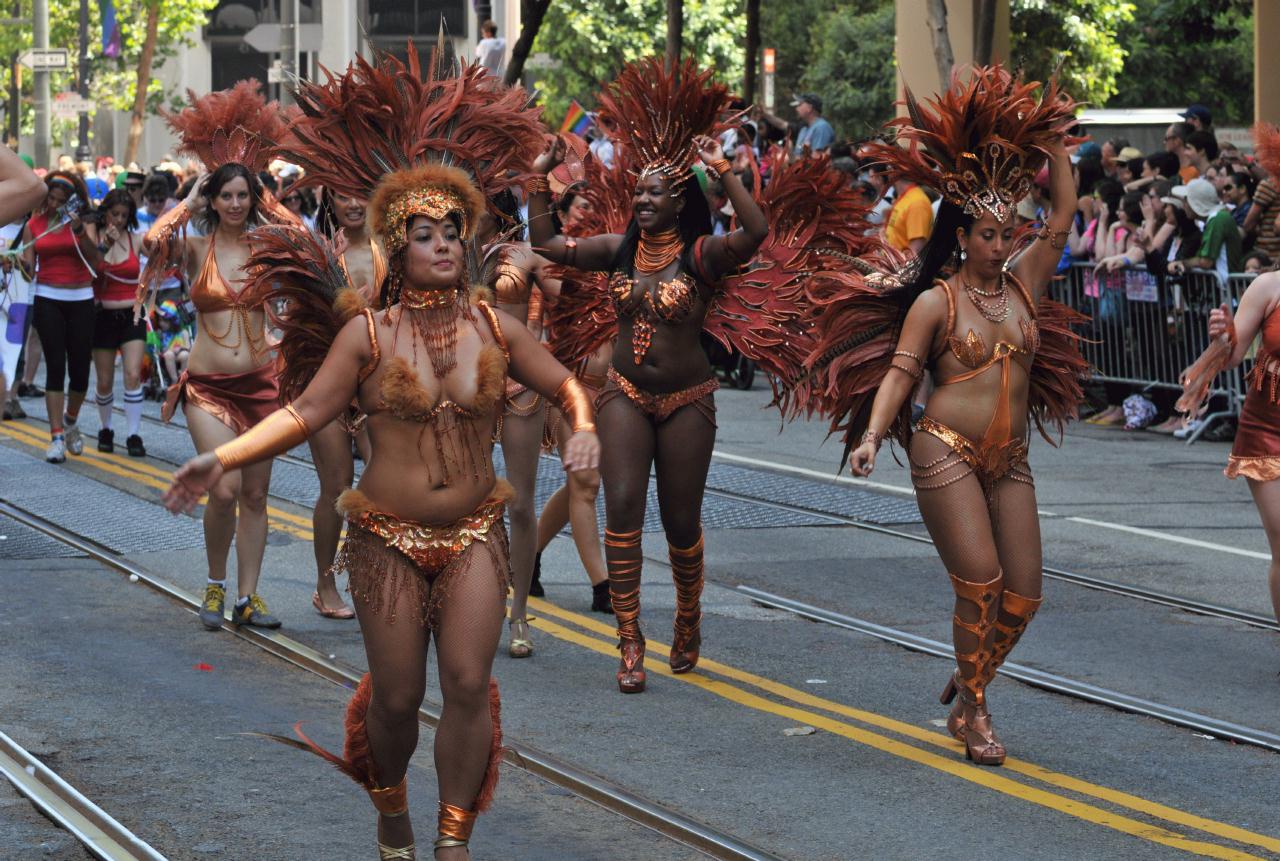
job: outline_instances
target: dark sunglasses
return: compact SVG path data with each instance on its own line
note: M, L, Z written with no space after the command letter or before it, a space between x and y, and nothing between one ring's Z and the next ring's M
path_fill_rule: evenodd
M1227 183L1223 185L1223 191L1230 191L1236 188L1235 184Z

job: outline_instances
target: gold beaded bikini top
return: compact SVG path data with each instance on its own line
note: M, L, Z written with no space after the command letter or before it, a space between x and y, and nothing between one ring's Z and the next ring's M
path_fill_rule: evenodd
M692 311L698 297L696 283L688 274L681 272L669 281L661 281L647 290L634 279L620 272L613 275L609 283L609 288L619 314L630 317L639 315L651 320L658 320L669 323L679 323L686 319Z
M948 302L948 310L946 346L960 363L972 370L944 379L937 379L937 386L972 379L987 369L1016 356L1026 357L1028 366L1039 347L1039 331L1034 315L1034 305L1029 294L1019 280L1010 273L1009 278L1015 285L1033 316L1019 320L1024 345L1020 346L1004 340L998 340L990 350L983 335L971 328L963 339L955 336L956 316L955 297L949 284L940 278L936 283L942 286Z

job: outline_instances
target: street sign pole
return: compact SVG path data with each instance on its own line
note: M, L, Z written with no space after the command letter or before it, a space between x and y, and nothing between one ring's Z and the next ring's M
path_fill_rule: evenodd
M280 86L280 104L289 105L294 103L292 90L298 73L298 27L299 21L298 0L282 0L281 18L282 22L281 35L281 65L284 79Z
M765 110L773 112L775 105L775 88L776 52L775 48L765 48L763 54L763 99Z
M35 157L36 166L46 168L50 167L51 132L50 115L50 90L49 71L37 69L33 71L35 136ZM48 0L33 0L33 47L39 50L47 50L49 46L49 31Z
M88 54L89 50L89 15L88 0L80 0L78 75L78 90L81 98L87 99L89 94ZM78 162L90 160L92 153L88 142L89 130L89 117L87 113L80 113L78 125L78 144L74 155Z

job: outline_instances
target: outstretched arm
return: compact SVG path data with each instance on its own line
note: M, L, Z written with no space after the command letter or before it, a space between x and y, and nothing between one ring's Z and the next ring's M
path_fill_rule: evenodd
M906 317L890 367L874 398L867 429L858 445L850 454L850 468L855 475L866 476L871 474L879 448L893 421L900 411L905 400L919 383L931 352L936 333L946 318L946 299L936 290L930 290L921 295L911 307Z
M0 224L7 224L20 218L35 209L44 199L47 193L47 186L8 146L0 146Z
M274 412L245 433L209 452L193 457L174 474L173 482L163 498L164 505L172 512L190 511L224 472L272 459L306 440L313 431L329 425L355 398L360 370L369 362L372 351L364 315L359 315L346 324L335 339L325 360L308 386L296 401Z
M566 145L557 137L548 141L548 148L533 162L532 169L539 177L529 192L528 221L530 243L534 251L553 262L568 265L583 270L608 271L620 245L622 237L615 234L578 238L567 238L557 232L550 213L550 192L544 176L562 162Z
M751 259L768 234L769 225L765 215L751 194L733 172L718 141L708 137L697 139L701 158L719 176L739 222L739 227L728 235L708 238L703 243L703 266L710 280L716 280L736 271Z
M579 381L539 343L528 329L513 317L499 310L498 314L503 334L507 339L511 359L509 373L511 377L541 395L558 408L571 424L573 435L563 449L562 458L566 471L573 471L599 468L599 442L595 432L594 411L589 397Z
M1044 294L1061 258L1068 237L1071 231L1077 201L1069 156L1064 141L1059 139L1051 152L1049 162L1051 209L1035 242L1020 255L1014 266L1015 273L1037 301ZM1098 228L1098 237L1102 238L1103 230L1101 223Z

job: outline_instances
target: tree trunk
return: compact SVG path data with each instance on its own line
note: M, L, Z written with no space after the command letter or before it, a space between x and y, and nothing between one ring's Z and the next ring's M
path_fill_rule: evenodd
M124 160L126 166L136 160L143 129L148 87L150 80L158 36L159 0L148 0L145 37L138 65L137 74L135 100L132 112Z
M683 22L683 0L667 0L667 22L666 63L668 68L673 70L679 65L682 54Z
M939 91L945 91L949 86L952 70L955 64L954 55L949 36L945 0L928 0L927 5L928 24L931 32L934 54L940 81Z
M990 65L993 59L996 0L977 0L976 11L975 50L974 58L977 65Z
M525 64L531 52L535 40L552 0L521 0L521 16L522 20L521 33L512 50L512 55L504 77L504 83L509 86L516 84L521 80Z
M760 0L745 0L746 24L745 73L744 71L743 98L748 103L755 103L757 91L757 72L760 50Z

